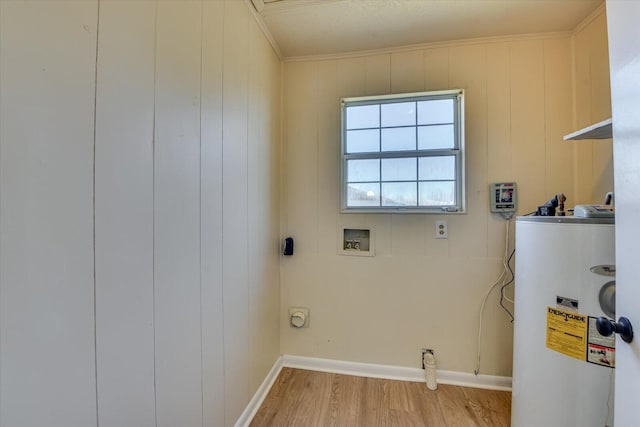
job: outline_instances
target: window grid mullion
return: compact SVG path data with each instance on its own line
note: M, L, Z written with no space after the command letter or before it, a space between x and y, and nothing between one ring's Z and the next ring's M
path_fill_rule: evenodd
M415 163L416 165L416 178L415 183L416 189L415 187L416 195L416 206L420 206L419 182L419 158L416 157ZM417 145L417 141L416 139L416 143ZM417 109L416 112L417 114Z
M379 152L382 152L382 126L381 119L382 121L381 114L381 105L378 105L379 125L378 123L379 145Z
M459 150L454 150L444 149L442 150L424 150L416 151L410 150L404 151L377 153L378 152L356 153L345 154L344 157L346 160L361 159L373 159L380 158L378 159L395 158L418 157L418 158L427 157L458 156Z
M430 123L423 126L454 125L454 147L450 149L420 150L418 142L419 135L418 102L439 99L450 99L450 95L442 95L443 91L435 96L424 96L403 98L399 96L393 99L385 98L379 100L373 99L365 101L344 99L342 103L342 107L377 104L379 125L368 129L378 130L378 152L352 153L347 153L347 131L352 129L348 129L348 124L344 119L343 140L342 149L344 177L343 186L343 195L347 195L346 184L353 183L348 180L349 160L378 160L378 170L379 176L377 181L352 182L355 184L377 184L379 197L377 203L367 206L350 205L348 200L343 201L343 207L348 211L370 211L374 212L381 208L380 212L399 210L419 210L423 208L430 210L441 210L446 207L464 208L464 200L460 203L459 198L464 192L463 152L462 129L464 125L459 122L464 117L461 112L462 92L458 91L458 95L453 96L454 119L452 123ZM450 179L420 179L420 159L437 157L453 155L455 162L454 178ZM420 183L450 182L454 183L453 205L421 205L420 194ZM416 201L415 205L399 206L383 204L382 189L382 183L414 183ZM382 106L387 103L414 103L414 124L406 126L382 126ZM388 128L407 128L414 127L414 150L382 151L382 130ZM400 159L403 158L414 158L415 180L384 180L382 161L386 159ZM402 196L398 199L392 195L389 200L390 203L397 203L402 200ZM437 196L435 200L444 200Z

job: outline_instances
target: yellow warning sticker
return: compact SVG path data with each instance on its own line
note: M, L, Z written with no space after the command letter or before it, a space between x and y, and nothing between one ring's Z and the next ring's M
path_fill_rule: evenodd
M547 307L546 347L550 349L571 357L584 361L586 358L587 329L588 321L587 316L574 312L564 310L553 307Z

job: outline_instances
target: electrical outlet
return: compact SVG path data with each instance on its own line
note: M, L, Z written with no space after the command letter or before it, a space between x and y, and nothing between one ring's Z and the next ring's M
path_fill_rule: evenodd
M447 222L446 220L442 220L440 221L436 221L436 239L447 239L448 235Z
M425 354L430 353L435 355L435 353L433 349L422 348L421 359L422 369L425 369L424 358Z

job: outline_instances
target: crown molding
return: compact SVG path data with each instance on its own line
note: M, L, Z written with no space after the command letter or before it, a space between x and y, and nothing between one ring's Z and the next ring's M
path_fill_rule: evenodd
M486 44L533 40L567 38L572 36L573 31L563 31L561 32L537 33L532 34L514 35L498 36L435 42L415 44L395 47L347 52L293 57L284 57L283 62L316 61L354 58L384 54L400 53L418 50Z
M604 2L599 6L590 14L582 21L581 21L571 33L575 35L584 29L597 18L602 14L606 12L606 3Z
M319 6L323 6L331 3L342 2L346 0L281 0L264 2L264 0L255 0L263 4L263 8L259 11L262 15L266 16L273 13L279 13L302 8Z
M284 61L284 58L280 48L277 42L269 30L267 26L262 17L256 8L261 4L262 4L262 0L255 0L255 4L253 0L244 0L250 12L258 26L261 31L268 41L280 61ZM257 2L258 6L255 5Z

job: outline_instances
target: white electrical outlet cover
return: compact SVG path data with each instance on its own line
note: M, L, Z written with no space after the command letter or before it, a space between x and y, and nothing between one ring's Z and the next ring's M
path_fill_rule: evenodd
M436 232L435 230L436 235L436 239L447 239L448 235L447 225L447 221L442 220L444 221L436 221Z

